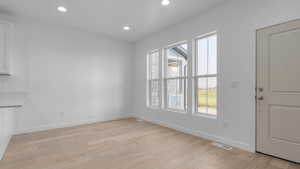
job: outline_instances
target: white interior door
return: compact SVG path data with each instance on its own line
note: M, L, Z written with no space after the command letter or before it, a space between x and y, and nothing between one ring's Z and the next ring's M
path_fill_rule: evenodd
M262 29L257 32L257 151L267 154L273 155L281 158L297 162L300 162L300 20L298 20Z

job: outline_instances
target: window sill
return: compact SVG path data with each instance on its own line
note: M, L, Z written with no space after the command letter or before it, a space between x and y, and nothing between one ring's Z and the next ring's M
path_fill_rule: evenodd
M217 115L213 115L202 113L197 112L193 112L193 114L192 115L196 117L201 117L210 119L215 120L217 120Z

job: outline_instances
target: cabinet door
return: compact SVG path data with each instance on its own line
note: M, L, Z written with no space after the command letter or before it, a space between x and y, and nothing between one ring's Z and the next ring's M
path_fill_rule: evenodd
M4 114L2 109L0 109L0 148L2 144L2 143L4 139Z
M9 33L10 25L8 23L2 22L0 20L0 75L8 75L10 74L9 69L9 46L10 48L9 41Z
M3 113L4 115L3 119L4 129L3 133L4 137L8 137L12 136L14 128L14 122L13 118L15 117L13 117L14 109L12 108L5 108L7 109L3 109Z

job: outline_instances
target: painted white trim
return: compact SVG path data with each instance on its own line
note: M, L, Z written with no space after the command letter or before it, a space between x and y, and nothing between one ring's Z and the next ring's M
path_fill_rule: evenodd
M255 96L256 96L256 92L257 72L257 37L256 39L257 34L257 30L253 31L251 31L250 42L250 50L250 54L251 58L254 58L255 70L254 76L251 78L254 78L250 81L252 81L252 88L254 92L252 93L251 97L254 98L250 101L252 101L251 112L255 112L253 113L251 113L250 122L250 151L252 152L256 152L256 114L257 108Z
M200 131L195 130L183 127L178 125L165 122L158 120L150 120L143 117L136 117L136 118L153 123L176 130L182 132L206 139L213 141L218 142L234 147L242 149L246 151L252 152L249 144L234 140L213 135Z
M11 139L11 136L7 136L9 137L5 137L4 141L1 143L0 144L0 160L2 160L4 156L4 154L6 150Z
M100 122L105 122L114 120L118 120L128 118L132 117L131 116L126 114L115 114L109 117L96 118L84 120L77 121L71 122L65 122L57 124L52 124L40 126L32 128L22 129L16 129L14 133L14 135L30 133L34 132L50 130L51 129L56 129L60 128L71 127L80 125L89 124Z
M184 43L188 44L188 40L184 40L176 42L175 42L165 46L165 47L162 48L163 52L164 51L168 49L172 48L179 45L186 44Z

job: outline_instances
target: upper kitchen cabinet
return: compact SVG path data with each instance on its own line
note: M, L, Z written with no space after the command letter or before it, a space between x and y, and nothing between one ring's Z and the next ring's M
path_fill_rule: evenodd
M11 45L12 24L6 21L1 21L0 19L0 76L8 76L11 74L9 65L10 63Z

